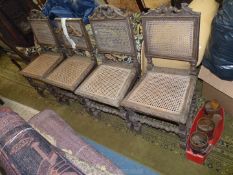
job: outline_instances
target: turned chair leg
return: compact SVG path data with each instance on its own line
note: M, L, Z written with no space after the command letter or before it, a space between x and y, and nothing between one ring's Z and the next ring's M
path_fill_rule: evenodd
M63 96L59 96L57 99L58 102L63 105L69 105L70 103L68 99Z
M97 109L92 108L92 113L95 118L100 118L101 116L101 111Z
M101 111L93 108L87 107L85 107L85 111L91 116L98 119L101 117Z
M44 92L47 88L45 84L43 88L41 85L40 85L36 83L30 78L26 78L26 79L30 85L34 88L41 97L46 97L45 93Z
M187 128L186 124L179 124L179 134L180 142L180 146L182 149L186 149L186 145L187 137L188 136L187 133Z
M132 111L128 111L126 117L126 123L128 128L132 130L138 132L136 133L141 133L142 125L139 121L136 121L134 116L138 115L136 113Z
M47 89L50 94L53 95L58 103L66 105L70 105L70 104L72 101L72 99L67 96L63 93L62 92L60 89L54 86L50 85L47 84Z
M180 135L180 147L184 149L186 149L186 145L187 139L189 135L190 129L192 125L193 119L195 115L196 103L197 97L195 93L193 96L191 105L186 124L181 124L179 125Z
M46 97L45 92L45 88L38 87L34 87L39 95L42 97Z
M133 126L134 130L138 133L141 133L142 128L142 124L139 122L135 121L133 124Z
M84 104L87 114L88 113L95 118L100 118L101 116L101 110L94 108L91 106L91 101L88 99L83 98L85 99L83 100L82 100Z

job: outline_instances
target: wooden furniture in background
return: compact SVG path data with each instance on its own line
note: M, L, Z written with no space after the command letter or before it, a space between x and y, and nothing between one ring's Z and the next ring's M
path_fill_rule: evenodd
M162 6L170 6L170 5L174 6L178 8L181 8L181 3L188 3L188 4L192 2L192 0L126 0L104 0L106 4L112 5L119 8L124 9L126 9L133 12L146 11L148 11L148 9L153 9L158 8Z
M0 34L1 32L3 38L10 43L15 46L25 47L29 47L34 45L33 38L33 34L31 30L29 22L28 23L27 18L32 8L37 8L37 6L30 0L16 0L18 1L12 0L0 0Z
M128 1L124 0L105 0L106 3L110 5L114 6L118 8L125 9L126 11L126 9L132 12L139 12L140 10L144 10L139 8L143 8L143 7L138 5L137 0L126 0Z
M137 1L141 1L142 4L144 8L150 9L154 9L159 7L162 6L170 6L171 2L171 0L155 0L157 1L153 0L139 0Z
M26 63L28 63L31 59L18 50L17 47L30 47L34 45L34 39L32 31L29 23L27 19L32 8L33 9L38 8L38 6L34 4L32 0L0 0L0 40L10 48L16 55L12 56L12 59L15 65L15 59L17 59L17 61L22 61ZM18 55L21 59L17 58Z
M171 5L177 7L177 8L181 8L181 3L188 3L188 4L192 2L194 0L171 0Z

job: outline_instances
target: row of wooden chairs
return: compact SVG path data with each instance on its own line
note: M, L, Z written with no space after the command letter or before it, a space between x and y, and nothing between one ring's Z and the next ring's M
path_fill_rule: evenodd
M30 19L31 25L37 40L40 45L53 46L58 46L58 53L51 53L47 52L43 53L33 61L24 69L21 72L29 81L41 94L46 89L61 101L66 102L71 99L78 100L83 103L88 110L97 115L101 112L105 112L117 115L126 120L128 126L140 132L142 124L144 124L178 134L184 143L187 135L187 131L192 118L192 114L195 103L193 99L196 81L195 67L198 56L198 49L200 14L193 11L183 4L182 9L178 10L173 7L161 7L160 9L152 10L142 15L142 24L145 47L145 54L148 60L147 72L141 76L140 67L140 62L137 58L137 53L133 31L131 22L132 18L129 14L116 8L104 5L98 7L90 18L91 26L95 40L98 54L103 54L104 58L101 64L97 64L96 55L87 32L81 19L56 19L54 24L49 23L47 19L35 19L35 17ZM184 70L165 68L160 68L153 64L152 58L155 57L190 62L190 70ZM114 61L109 59L105 54L120 55L125 55L131 58L129 63L119 60L115 57ZM73 56L69 56L68 50L73 50ZM89 56L85 56L86 51L90 52Z

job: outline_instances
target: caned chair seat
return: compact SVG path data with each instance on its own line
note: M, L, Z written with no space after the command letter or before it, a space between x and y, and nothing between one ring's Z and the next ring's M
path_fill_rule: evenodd
M114 107L119 107L120 105L121 100L123 99L127 92L131 84L135 77L136 72L135 69L126 67L121 67L103 64L102 64L79 86L75 92L77 94L84 97L103 103L107 104Z
M195 80L194 76L173 74L161 72L154 72L150 71L137 84L133 90L126 97L121 104L123 106L134 110L140 112L150 115L155 116L162 119L179 123L185 123L187 119L189 109L194 91L195 84Z
M47 76L45 80L46 82L55 86L57 86L64 89L74 91L77 87L83 80L88 74L91 71L95 64L90 58L79 56L74 56L69 58L68 58L63 62Z
M25 68L20 72L23 75L27 77L33 78L41 80L49 73L61 62L63 58L62 59L61 55L53 53L45 53L47 54L42 54L39 56L34 60Z

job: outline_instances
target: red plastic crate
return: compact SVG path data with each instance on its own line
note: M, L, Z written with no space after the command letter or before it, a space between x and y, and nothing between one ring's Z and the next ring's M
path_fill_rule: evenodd
M194 120L194 121L190 130L190 133L187 142L186 153L186 157L187 159L197 163L199 164L203 164L208 155L212 150L214 146L220 139L224 129L224 110L222 107L220 110L220 114L222 117L220 121L219 121L217 126L216 126L213 134L213 138L208 142L209 144L209 148L208 152L204 155L200 154L195 154L190 147L190 137L192 134L192 133L196 131L197 127L197 123L200 118L203 117L204 113L204 105L199 111L197 115Z

